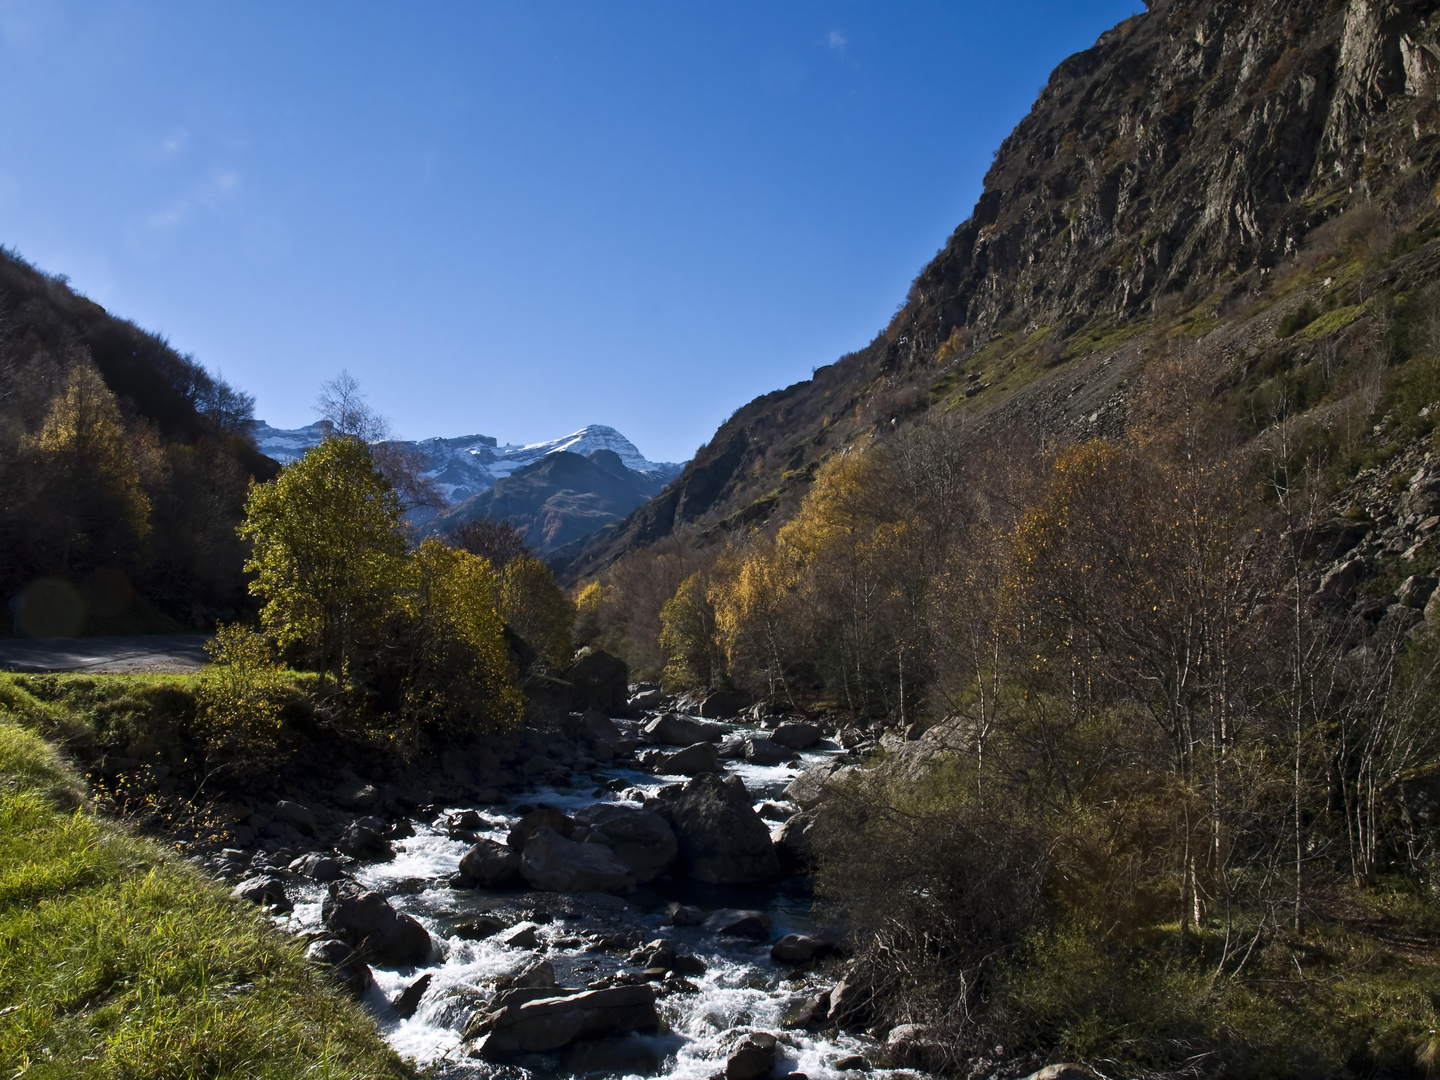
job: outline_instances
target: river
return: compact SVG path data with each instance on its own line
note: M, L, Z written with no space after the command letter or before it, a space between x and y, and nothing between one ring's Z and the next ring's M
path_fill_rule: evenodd
M574 778L571 787L538 787L496 804L449 807L432 821L414 821L415 836L396 841L393 861L363 864L350 871L361 884L384 893L395 907L421 921L437 944L427 967L374 970L375 981L364 1000L395 1050L441 1077L638 1074L700 1080L724 1073L726 1055L742 1029L766 1030L781 1037L775 1077L801 1072L811 1080L840 1076L835 1062L852 1055L874 1055L874 1044L860 1036L782 1030L781 1018L789 1005L830 981L770 960L770 944L781 935L813 928L812 901L804 879L792 879L771 890L739 890L691 884L680 897L641 890L633 897L455 888L449 883L470 843L447 836L447 817L467 809L478 810L488 826L481 833L501 842L524 811L544 804L569 813L597 802L616 801L638 806L637 796L686 779L643 771L630 760ZM594 939L607 936L645 943L664 937L705 962L704 974L687 976L698 992L662 994L658 1005L668 1033L631 1037L627 1061L522 1067L494 1065L467 1057L461 1031L477 1003L489 998L496 978L518 971L538 953L551 962L560 986L582 986L625 968L628 949L601 951ZM666 926L666 903L675 899L706 908L744 908L767 911L774 924L765 942L721 937L698 926ZM723 761L726 774L742 777L755 805L783 799L782 790L800 769L842 751L836 744L825 742L801 755L802 765L760 766L741 761ZM523 948L506 944L514 929L477 941L454 936L455 925L488 913L523 927L533 925L538 944ZM281 922L295 933L319 930L325 887L308 882L293 891L294 911ZM415 1015L399 1019L390 1002L427 972L433 977ZM764 737L768 732L735 724L736 734ZM876 1068L876 1077L896 1075Z

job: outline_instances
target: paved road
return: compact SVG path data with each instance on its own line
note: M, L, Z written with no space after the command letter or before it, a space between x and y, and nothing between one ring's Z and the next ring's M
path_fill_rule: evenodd
M203 647L208 635L144 635L140 636L46 639L0 640L0 670L20 672L158 673L179 673L195 671L208 661Z

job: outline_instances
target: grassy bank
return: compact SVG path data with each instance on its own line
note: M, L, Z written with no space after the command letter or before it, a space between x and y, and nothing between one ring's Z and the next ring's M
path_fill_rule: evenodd
M304 964L300 948L157 844L131 836L83 808L80 782L43 740L20 725L0 700L0 1054L0 1074L5 1080L88 1077L157 1080L161 1078L404 1077L415 1075L381 1042L372 1023L357 1006L327 986Z

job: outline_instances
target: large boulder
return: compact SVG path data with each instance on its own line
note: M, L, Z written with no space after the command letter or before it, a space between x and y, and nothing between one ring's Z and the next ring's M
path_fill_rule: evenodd
M363 993L374 979L369 967L348 944L337 939L320 939L311 943L306 950L306 960L318 967L331 979L357 996Z
M624 715L628 710L628 668L624 660L598 649L581 650L575 661L560 671L561 678L570 686L570 708L579 713L592 708L608 715Z
M597 710L592 709L586 711L581 717L578 734L588 742L597 760L608 761L618 756L624 756L634 751L635 739L621 730L610 717Z
M521 861L520 871L525 880L536 889L560 892L598 892L627 893L635 890L635 877L628 867L604 843L582 843L567 839L548 828L542 828L529 837Z
M702 717L709 719L729 719L737 717L749 703L748 697L742 693L731 691L720 691L708 695L700 705L699 712Z
M482 837L460 858L459 869L461 874L487 888L508 888L520 885L521 854L513 848Z
M817 725L804 722L785 722L774 729L770 736L771 740L796 751L806 750L818 743L824 734Z
M510 1003L486 1017L482 1029L488 1032L477 1049L479 1056L491 1061L502 1062L527 1053L546 1053L560 1050L584 1039L598 1039L640 1031L653 1031L660 1027L654 989L645 983Z
M687 747L700 742L720 742L729 731L725 726L702 721L672 713L665 713L644 724L641 732L654 742L677 747Z
M840 761L832 758L810 767L790 782L784 790L785 797L806 809L821 801L826 787L835 775L844 767Z
M775 1068L777 1059L777 1040L774 1035L763 1032L755 1032L744 1035L734 1046L727 1060L725 1075L725 1080L762 1080L769 1077Z
M548 828L567 838L573 834L575 827L575 821L558 810L551 808L541 808L525 814L511 829L507 837L507 844L518 851L523 849L530 836L542 828Z
M420 964L428 958L432 947L430 935L420 923L410 916L393 909L381 893L365 889L353 880L340 880L329 884L329 893L322 905L322 917L325 927L376 963L387 966L407 966Z
M243 881L233 888L232 896L250 901L272 911L281 913L291 911L293 906L286 894L283 880L271 874L262 874Z
M311 837L318 837L319 828L315 812L302 804L287 800L282 800L276 803L273 812L273 819L284 822L294 827L300 832Z
M771 959L777 962L792 965L802 965L839 951L833 942L820 938L794 933L783 935L771 948Z
M290 871L319 882L326 883L346 876L343 868L337 859L318 853L310 853L294 859L288 866Z
M732 885L757 884L773 881L782 875L767 825L753 810L747 790L737 776L723 781L712 774L700 774L684 785L662 789L657 810L666 816L676 834L682 863L690 876L706 883Z
M631 871L637 882L647 882L661 875L673 864L678 854L678 843L673 830L663 816L653 811L628 807L612 803L597 803L575 814L576 830L573 838L578 841L604 844Z
M393 859L394 851L380 829L369 823L372 819L358 819L346 827L336 845L341 852L362 861L381 861Z
M768 738L766 739L749 739L745 741L744 758L748 763L764 766L778 765L791 761L795 756L795 750Z
M803 811L789 817L781 826L774 838L774 845L783 872L787 874L804 874L813 870L814 856L812 833L816 820L811 812Z
M715 773L721 770L717 746L709 742L698 742L690 746L666 757L658 767L658 771L671 775L695 776L704 773Z
M757 941L762 941L768 938L772 929L772 921L769 915L762 911L733 909L718 909L707 916L702 925L706 929L720 936L745 938Z

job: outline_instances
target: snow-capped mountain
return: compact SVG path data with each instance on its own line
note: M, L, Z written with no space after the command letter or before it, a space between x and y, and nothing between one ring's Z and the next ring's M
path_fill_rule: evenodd
M424 471L452 506L492 488L497 481L551 454L564 451L584 456L601 449L614 452L626 468L662 485L680 472L684 465L649 461L620 431L606 425L590 425L560 438L535 443L499 445L497 438L481 435L423 439L407 443L419 453L427 466ZM323 422L296 429L277 429L257 420L253 430L258 449L282 464L292 462L323 440L326 430Z

